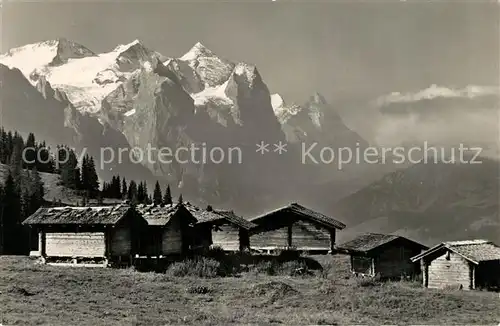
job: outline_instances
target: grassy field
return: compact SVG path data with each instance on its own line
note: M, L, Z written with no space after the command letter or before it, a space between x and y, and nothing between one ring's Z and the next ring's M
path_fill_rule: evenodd
M469 291L443 291L422 289L416 282L363 282L349 276L345 258L325 256L318 259L326 269L311 276L272 276L252 271L233 277L199 278L189 277L176 277L158 273L143 273L128 269L115 269L60 267L35 265L32 260L24 257L0 257L0 325L170 325L275 324L298 325L327 324L331 325L360 324L425 324L498 325L500 321L499 297L497 293Z

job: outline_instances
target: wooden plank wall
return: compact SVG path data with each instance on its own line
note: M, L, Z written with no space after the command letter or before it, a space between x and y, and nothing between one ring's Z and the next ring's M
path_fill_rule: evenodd
M212 230L212 242L213 246L217 246L222 248L223 250L230 251L238 251L240 248L239 227L232 225L221 225Z
M182 253L182 240L181 224L178 218L171 220L171 221L163 231L162 240L161 254L165 255Z
M315 225L307 221L296 221L292 226L292 246L300 250L317 249L326 250L330 250L330 231L326 229Z
M50 257L105 257L105 251L106 249L104 232L93 232L71 233L67 232L63 233L55 233L47 232L45 238L46 243L45 246L46 255Z
M275 247L282 248L288 246L288 227L286 226L275 230L271 230L266 232L263 232L250 236L250 248L262 248Z
M447 253L446 253L431 261L428 267L428 288L443 288L447 286L457 286L461 284L464 290L470 289L471 279L469 262L460 256L450 251L449 260L446 259Z
M399 277L403 275L414 275L417 269L417 265L411 262L410 258L418 254L420 252L411 249L404 246L391 246L379 253L375 262L375 274L380 274L381 277Z
M112 229L111 234L111 242L110 246L111 246L110 251L112 256L126 256L130 255L132 250L131 245L132 245L131 238L131 233L130 228L123 227L121 228L116 228Z

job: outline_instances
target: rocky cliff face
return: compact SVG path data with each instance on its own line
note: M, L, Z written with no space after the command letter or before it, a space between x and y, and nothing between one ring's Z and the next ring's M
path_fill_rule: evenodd
M110 52L96 54L81 45L65 40L57 40L24 46L0 56L0 63L20 69L17 77L7 77L5 83L12 84L11 79L21 79L24 84L16 89L17 102L24 102L28 116L40 103L52 109L42 109L48 119L28 123L14 115L15 100L6 102L11 114L5 123L8 127L29 131L47 128L38 137L53 139L55 143L67 143L81 149L86 148L100 161L100 149L107 146L117 154L120 148L124 154L102 169L108 173L122 171L128 179L138 174L152 176L178 186L184 194L212 203L250 209L264 200L275 201L277 197L288 198L301 194L317 168L302 165L297 140L320 141L328 144L331 139L325 134L345 135L352 142L358 136L346 127L320 95L315 95L295 113L287 109L282 110L283 116L273 107L269 90L255 66L244 63L235 63L220 57L199 42L181 58L169 58L149 49L138 41L118 46ZM192 153L184 150L184 157L174 157L180 148L200 148L196 157L185 157ZM279 141L290 143L285 154L279 155L272 150ZM163 148L171 153L167 163L160 161L158 151ZM265 155L256 152L256 144L266 143L270 152ZM25 90L37 92L30 101L21 98ZM293 139L289 133L296 134L298 129L303 131L300 137ZM142 153L128 154L131 148L140 149ZM148 150L152 157L146 157Z
M110 147L114 149L123 148L129 148L128 142L122 134L105 123L103 124L95 117L77 111L64 92L58 89L54 90L49 82L43 76L37 82L36 87L32 86L19 70L8 68L0 63L0 97L2 101L2 113L0 117L0 122L2 126L25 133L32 132L37 136L39 140L44 140L53 148L58 145L63 144L73 147L80 152L84 150L98 159L101 155L101 148ZM100 172L101 177L105 179L113 173L121 173L140 178L150 178L150 172L140 166L133 164L126 159L120 164L116 162L104 165Z
M289 104L278 94L271 95L272 101L273 109L281 125L283 131L288 141L292 143L298 143L305 142L309 143L318 142L325 146L336 148L348 147L354 150L356 147L365 148L369 145L359 134L347 127L340 116L321 94L315 93L303 104Z

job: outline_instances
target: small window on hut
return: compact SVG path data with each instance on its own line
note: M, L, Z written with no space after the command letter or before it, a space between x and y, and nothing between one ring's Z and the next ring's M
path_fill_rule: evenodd
M446 258L445 256L446 260L448 260L449 262L450 258L450 253L449 250L446 254Z

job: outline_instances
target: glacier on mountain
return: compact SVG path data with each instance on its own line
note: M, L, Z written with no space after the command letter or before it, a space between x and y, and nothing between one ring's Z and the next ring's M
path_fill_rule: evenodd
M148 53L137 39L129 44L119 45L113 51L96 55L89 50L81 50L86 48L73 42L71 44L73 49L79 49L74 55L67 54L65 60L56 66L52 64L60 52L61 39L32 44L10 50L8 53L0 56L0 63L19 69L34 86L42 75L53 87L62 90L67 94L68 98L78 110L95 114L100 111L102 100L125 80L129 79L133 73L143 65L143 60L151 59L139 54Z

